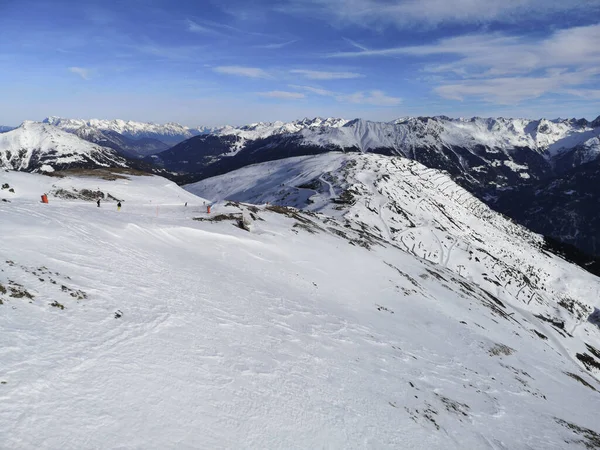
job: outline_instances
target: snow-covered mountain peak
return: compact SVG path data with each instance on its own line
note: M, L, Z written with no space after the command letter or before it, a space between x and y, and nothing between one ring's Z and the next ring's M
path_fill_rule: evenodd
M54 169L72 166L85 166L89 165L96 166L126 166L125 160L117 155L113 150L88 142L73 134L69 133L49 124L30 121L25 121L16 129L0 134L0 167L22 170L35 171L39 170L50 171Z

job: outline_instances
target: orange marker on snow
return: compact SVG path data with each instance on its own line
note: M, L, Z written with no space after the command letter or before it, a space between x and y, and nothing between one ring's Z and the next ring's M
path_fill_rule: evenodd
M41 202L44 203L48 204L49 202L48 203L48 198L46 194L43 194L41 197Z

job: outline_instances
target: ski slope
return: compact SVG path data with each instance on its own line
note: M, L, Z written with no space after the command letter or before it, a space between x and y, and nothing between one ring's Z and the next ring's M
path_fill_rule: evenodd
M597 294L600 290L600 279L545 251L543 238L508 220L488 207L454 182L449 176L410 160L376 155L330 153L325 155L292 158L246 167L234 172L186 186L189 191L203 194L213 201L227 199L261 204L266 203L289 206L326 214L344 224L345 229L367 230L386 242L412 255L443 267L476 284L502 302L527 310L554 325L553 332L568 348L571 356L585 365L576 355L587 351L587 344L600 349L598 327L587 320L598 309Z
M254 207L219 200L207 215L204 200L161 178L124 175L114 180L70 175L64 178L0 171L0 184L8 183L15 192L0 190L0 230L0 283L5 287L0 308L0 440L2 448L71 449L98 448L424 448L557 449L570 445L581 448L596 438L600 383L575 363L545 322L535 319L527 309L509 305L502 309L474 282L457 275L451 267L432 262L400 249L392 241L334 215L291 210L263 204ZM84 189L122 200L123 208L117 212L115 200L105 200L99 209L93 201L65 198L64 191L81 194ZM586 284L593 283L573 267L569 270ZM331 185L326 189L337 190L336 180L321 172ZM42 192L49 192L50 204L38 202ZM594 332L583 323L576 332ZM245 218L249 232L236 225ZM382 204L381 217L386 220L388 212Z

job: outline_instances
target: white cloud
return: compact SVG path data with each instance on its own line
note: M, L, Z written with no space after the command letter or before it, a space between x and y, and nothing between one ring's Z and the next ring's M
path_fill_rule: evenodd
M567 89L565 92L571 95L588 99L591 99L600 100L600 89Z
M308 86L290 85L291 88L302 90L321 96L324 96L333 98L339 102L346 103L363 104L375 106L396 106L402 103L402 98L387 96L384 92L379 90L363 91L347 94L335 92L319 88Z
M69 67L68 70L73 73L79 75L82 79L87 80L89 80L90 72L90 70L85 68L79 67Z
M279 43L275 43L260 45L255 46L255 48L270 49L280 49L285 47L298 41L296 40L290 40L290 41Z
M290 85L291 88L296 89L302 90L316 94L322 96L328 96L335 97L337 94L334 92L327 90L319 88L308 86L294 85Z
M384 94L384 92L377 90L365 92L358 92L350 95L344 96L340 96L339 99L341 101L346 101L351 103L362 104L366 104L376 106L395 106L400 105L402 101L400 98L388 96Z
M196 61L200 54L205 48L201 46L166 46L149 43L147 44L137 45L130 47L137 52L166 60L181 61Z
M268 92L261 92L257 94L263 97L282 99L287 100L294 100L306 98L304 94L298 92L278 91L270 91Z
M549 71L543 75L534 77L501 77L489 79L461 81L463 82L445 84L434 89L439 95L445 98L457 100L463 100L467 97L475 97L489 102L506 105L515 104L527 99L537 98L547 93L557 93L574 94L573 90L565 87L581 85L591 76L600 73L600 69L592 71L579 72Z
M539 19L549 15L560 13L581 14L592 14L600 11L600 0L573 1L555 0L399 0L395 1L383 0L288 0L279 8L279 12L298 13L313 16L319 16L331 19L336 26L355 25L380 28L392 25L399 27L413 27L417 25L437 26L442 24L461 23L473 23L478 24L495 22L510 23Z
M348 79L352 79L357 78L364 77L364 75L358 73L350 72L328 72L324 71L304 70L291 70L290 73L298 74L306 78L316 80L327 80Z
M370 50L367 47L351 39L343 37L345 38L342 38L352 46L360 50L366 51Z
M439 77L441 86L436 87L435 91L446 98L461 99L471 96L502 104L514 104L528 98L535 98L548 93L570 93L566 88L583 87L587 84L597 84L600 64L600 24L559 30L549 36L537 39L494 33L461 36L443 39L433 44L372 50L365 50L335 53L329 56L352 58L363 57L408 56L419 58L442 56L451 62L431 63L424 68L426 72L433 73Z
M213 29L189 19L186 20L187 29L189 32L203 34L220 34L219 32Z
M218 66L214 68L213 67L213 71L224 74L240 76L252 78L271 78L271 76L265 71L263 69L250 67L238 66Z

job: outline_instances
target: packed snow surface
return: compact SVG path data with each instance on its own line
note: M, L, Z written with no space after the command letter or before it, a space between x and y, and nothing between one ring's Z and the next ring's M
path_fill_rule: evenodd
M331 155L318 158L301 158L242 169L237 179L217 178L191 188L200 198L161 178L148 176L56 177L0 171L0 180L15 191L0 190L0 245L0 329L0 439L3 448L75 449L92 448L326 448L507 449L584 447L599 429L596 414L600 406L599 382L572 357L585 340L599 348L597 327L564 311L565 328L574 338L561 337L551 324L532 315L554 313L555 300L537 290L535 279L530 290L540 296L529 305L508 285L486 293L481 264L468 260L469 231L494 242L477 246L477 258L497 245L499 266L515 263L514 247L530 255L554 295L569 293L588 308L598 287L598 279L533 247L538 238L512 227L472 200L460 207L456 195L465 193L449 181L445 195L434 181L443 175L406 162L381 182L382 160L365 156ZM218 193L243 193L281 200L280 193L299 205L312 198L313 212L261 204L254 206L228 202ZM415 227L402 226L409 250L401 246L399 210L391 212L388 203L415 220ZM354 182L355 205L332 203ZM453 219L469 225L459 240L456 228L438 229ZM398 191L419 197L399 204ZM104 194L100 208L86 193ZM441 198L448 206L445 215L434 207ZM49 193L49 205L39 202L41 193ZM296 188L294 176L300 184L313 182L312 187ZM407 189L420 178L423 186ZM214 200L210 215L205 209Z

